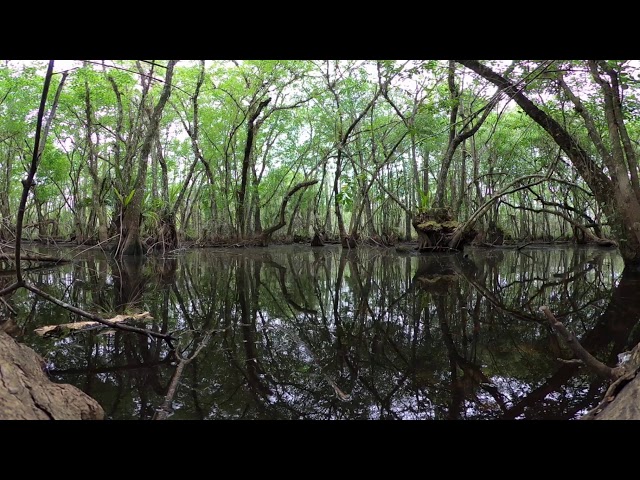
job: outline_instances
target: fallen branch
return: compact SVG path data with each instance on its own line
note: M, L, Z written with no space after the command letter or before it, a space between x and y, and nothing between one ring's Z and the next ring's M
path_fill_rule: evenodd
M23 287L33 292L51 302L81 316L89 319L117 329L129 331L145 335L151 337L159 338L165 340L171 349L174 348L171 342L176 339L170 335L139 328L120 323L116 323L80 309L58 299L41 290L36 287L26 283Z
M19 260L26 261L32 261L49 262L56 263L69 262L69 260L62 258L44 255L38 255L34 256L28 255L21 255ZM8 255L0 252L0 259L5 259L10 261L14 261L15 257L14 255Z
M572 351L585 365L600 376L608 380L616 380L626 372L620 367L613 368L609 367L592 356L579 342L575 335L568 331L562 322L559 322L547 306L543 305L539 309L547 318L552 328L565 340Z
M84 321L80 322L77 322L54 325L49 325L38 328L33 331L40 336L56 336L65 335L77 331L83 331L92 330L103 326L103 322L91 321ZM134 321L153 318L148 311L139 314L129 315L118 315L110 319L104 319L115 324L128 321Z

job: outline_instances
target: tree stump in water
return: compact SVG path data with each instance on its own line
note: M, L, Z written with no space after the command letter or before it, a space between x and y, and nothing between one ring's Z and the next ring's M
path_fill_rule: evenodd
M93 399L76 387L68 384L58 384L50 381L43 370L43 360L37 353L28 347L20 344L4 332L0 331L0 420L103 420L104 412L101 406Z
M462 250L465 244L470 243L478 233L472 229L464 233L457 245L451 245L451 241L456 231L464 225L453 219L450 211L446 208L434 208L419 213L413 217L412 224L418 235L418 251L439 251Z
M438 256L420 256L417 269L413 279L414 284L419 288L427 291L431 294L441 296L446 296L450 295L452 290L457 290L460 278L453 265L452 260L444 256L445 258Z
M153 250L157 252L167 252L175 250L179 247L179 242L177 230L175 224L175 220L171 213L163 212L160 216L159 222L154 235L145 241L145 246L148 251Z
M315 233L311 241L311 246L315 247L324 246L324 242L323 235L319 234L320 233Z

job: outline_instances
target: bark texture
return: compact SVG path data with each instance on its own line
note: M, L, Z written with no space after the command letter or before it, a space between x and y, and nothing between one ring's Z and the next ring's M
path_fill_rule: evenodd
M611 403L609 403L599 412L593 415L586 416L582 419L605 420L636 420L640 419L640 380L637 376L621 390Z
M76 387L68 384L58 384L50 381L43 369L44 361L38 354L28 347L20 344L4 332L0 332L0 420L104 420L104 412L101 406L93 399Z
M640 370L640 343L631 350L620 355L626 357L616 369L619 377L611 383L600 404L582 417L583 420L640 420L640 377L637 375Z

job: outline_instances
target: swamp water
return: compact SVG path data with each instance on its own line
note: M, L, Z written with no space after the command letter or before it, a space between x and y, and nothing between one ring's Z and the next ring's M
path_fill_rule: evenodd
M617 250L573 247L508 249L467 248L463 254L402 254L390 249L360 247L349 251L337 246L313 247L294 245L241 249L196 249L167 258L130 259L119 263L97 251L86 252L63 266L25 272L29 282L66 302L108 318L121 313L151 312L151 317L135 325L176 336L176 350L191 361L180 369L166 341L131 333L101 329L60 337L41 337L34 332L37 327L85 320L22 289L6 299L19 313L12 321L13 338L35 349L45 360L51 380L77 386L102 404L107 419L149 420L161 414L170 419L319 419L577 419L600 401L607 384L578 365L561 361L573 358L565 343L552 332L539 307L545 304L580 340L584 347L604 363L614 366L618 355L640 341L640 273L625 271Z

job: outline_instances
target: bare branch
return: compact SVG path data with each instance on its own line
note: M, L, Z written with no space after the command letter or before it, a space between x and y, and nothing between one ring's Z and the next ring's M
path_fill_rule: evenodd
M613 368L609 367L595 358L583 347L575 336L570 332L566 328L553 314L550 310L548 306L544 305L539 309L547 318L552 328L565 340L572 351L585 365L600 376L608 380L615 380L623 374L625 370L618 368Z
M266 241L276 231L283 227L286 223L285 218L285 212L287 204L291 197L299 190L310 186L319 183L317 179L313 180L307 181L298 184L287 193L284 198L281 205L278 222L277 224L263 231L263 237Z
M60 300L34 286L25 283L24 287L41 297L76 314L94 321L116 329L124 330L141 334L146 336L153 337L165 340L168 343L169 347L173 349L171 341L176 339L170 335L156 332L120 323L115 323L109 320L104 319L96 315L76 307Z

